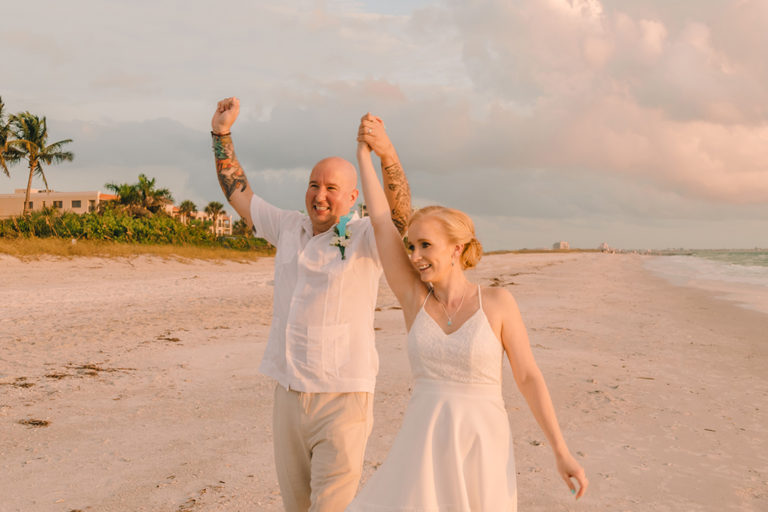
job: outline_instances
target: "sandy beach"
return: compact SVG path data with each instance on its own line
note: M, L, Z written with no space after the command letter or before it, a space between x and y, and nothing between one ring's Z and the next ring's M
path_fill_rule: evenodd
M129 259L74 258L25 261L0 255L0 511L282 511L272 456L271 409L274 383L257 372L270 324L273 260L266 257L254 263L183 261L144 257ZM547 380L566 440L592 481L588 496L576 503L556 473L550 450L506 368L503 392L515 441L520 511L764 511L768 503L768 315L740 307L697 289L673 286L645 268L646 256L594 254L487 255L469 277L486 286L505 286L515 295L527 325L535 356ZM376 326L381 365L375 398L375 423L366 454L365 479L384 459L404 413L411 385L402 316L385 282L380 289Z

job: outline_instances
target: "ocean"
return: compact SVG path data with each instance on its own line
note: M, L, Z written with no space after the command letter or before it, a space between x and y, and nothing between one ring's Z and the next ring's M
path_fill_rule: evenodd
M676 285L690 286L708 290L720 298L734 302L743 307L763 312L768 314L768 251L758 250L743 251L733 250L700 250L684 255L657 256L649 259L646 263L646 267Z

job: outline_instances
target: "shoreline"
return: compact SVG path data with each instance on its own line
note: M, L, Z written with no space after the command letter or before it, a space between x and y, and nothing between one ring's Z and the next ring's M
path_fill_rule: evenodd
M715 261L694 255L695 256L675 256L668 258L648 260L644 266L656 275L677 286L683 286L705 290L720 299L734 303L740 307L754 310L768 314L768 266L752 266L721 261Z
M0 473L0 491L9 510L205 511L282 509L272 460L271 431L272 382L257 372L270 324L273 258L262 258L255 262L169 260L145 256L133 259L81 258L22 262L0 255L0 273L5 300L0 326L0 408ZM673 285L644 267L646 256L579 253L486 255L467 277L486 286L505 286L515 295L528 329L535 357L546 378L568 446L587 471L591 484L587 497L575 503L555 470L550 450L505 366L503 392L515 442L520 511L761 510L768 504L768 412L759 406L768 396L767 315L736 306L705 291ZM375 421L365 458L364 479L382 462L398 428L409 397L410 377L402 316L387 285L381 285L375 323L381 365L375 397ZM21 425L28 420L48 421L48 426Z

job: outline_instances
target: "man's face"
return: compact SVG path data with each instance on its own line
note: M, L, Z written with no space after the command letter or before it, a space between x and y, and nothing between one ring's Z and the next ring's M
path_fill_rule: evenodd
M312 170L305 198L306 209L312 223L314 234L325 232L337 223L340 217L349 213L358 196L356 188L356 171L353 165L345 160L337 157L332 157L320 161Z

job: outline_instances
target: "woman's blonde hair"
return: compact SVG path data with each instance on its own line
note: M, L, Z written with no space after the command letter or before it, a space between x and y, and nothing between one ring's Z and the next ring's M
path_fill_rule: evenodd
M420 219L431 217L440 222L448 239L452 243L464 245L459 261L463 269L471 268L477 265L482 256L482 246L475 236L474 224L470 217L460 210L435 205L422 208L412 214L408 222L408 228Z

